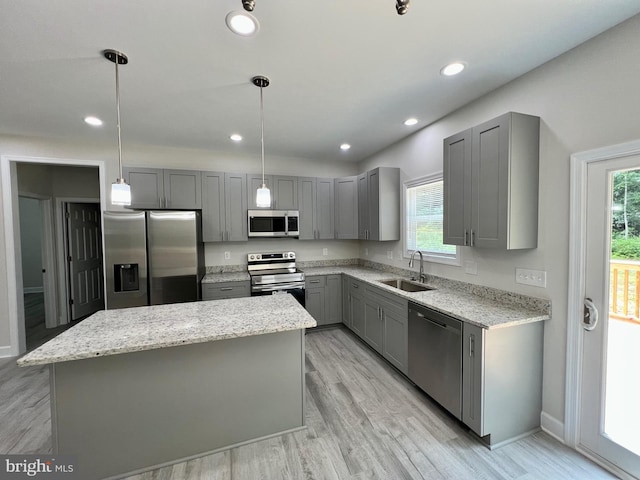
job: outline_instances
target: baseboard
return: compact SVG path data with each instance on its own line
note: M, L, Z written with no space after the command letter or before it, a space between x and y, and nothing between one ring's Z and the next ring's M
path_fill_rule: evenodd
M564 444L564 423L552 416L543 411L541 414L541 429L545 432L553 437L557 440Z
M1 347L0 348L0 358L4 358L16 356L13 353L11 346L3 346Z
M32 293L43 293L44 291L44 287L40 286L41 287L23 287L23 291L25 294Z

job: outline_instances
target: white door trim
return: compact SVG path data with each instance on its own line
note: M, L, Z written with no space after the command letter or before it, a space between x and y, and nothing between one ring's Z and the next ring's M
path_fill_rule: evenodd
M637 155L640 155L640 140L572 154L570 160L570 198L569 275L567 325L567 341L564 438L565 443L574 448L578 447L579 431L579 417L581 381L580 376L582 364L582 325L585 266L586 238L585 240L586 222L587 167L590 163Z
M55 165L80 166L89 166L98 167L101 210L105 209L106 203L105 162L100 160L85 160L39 157L30 157L11 155L0 155L0 171L2 186L2 205L5 239L6 279L8 302L8 317L10 336L9 356L18 356L26 350L26 345L24 327L24 310L22 301L17 300L23 296L22 277L22 268L15 254L20 254L19 247L16 243L15 232L19 230L17 211L18 195L16 168L16 163L37 163ZM6 348L1 348L0 353L6 356Z

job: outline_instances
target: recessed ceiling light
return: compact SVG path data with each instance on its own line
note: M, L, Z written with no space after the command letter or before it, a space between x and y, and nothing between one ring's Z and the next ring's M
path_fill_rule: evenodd
M415 118L408 118L408 119L404 121L404 125L408 126L412 126L417 124L418 122L419 121Z
M237 134L233 134L229 137L232 141L237 142L241 141L243 137L241 135Z
M234 11L227 15L225 20L228 27L232 32L242 36L251 36L256 34L259 29L259 22L254 16L247 12L241 11Z
M84 118L85 123L86 123L92 126L102 126L104 122L100 119L94 116L88 116Z
M340 145L340 149L344 151L346 151L350 149L351 147L351 145L347 143L344 143Z
M464 63L460 62L454 62L447 65L441 69L441 74L447 76L451 76L456 75L463 71L464 70L466 66Z

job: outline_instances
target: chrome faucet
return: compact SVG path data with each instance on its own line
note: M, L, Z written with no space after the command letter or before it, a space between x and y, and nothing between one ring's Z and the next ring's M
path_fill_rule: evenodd
M414 250L412 254L411 255L409 263L409 268L413 268L415 254L418 253L420 257L420 261L419 280L423 284L426 278L426 277L424 273L423 260L423 255L421 251L419 250Z

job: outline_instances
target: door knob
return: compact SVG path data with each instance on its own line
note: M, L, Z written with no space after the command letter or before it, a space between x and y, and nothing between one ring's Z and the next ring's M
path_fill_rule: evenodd
M599 317L599 313L596 306L591 298L585 298L584 303L583 328L588 331L592 330L596 327Z

